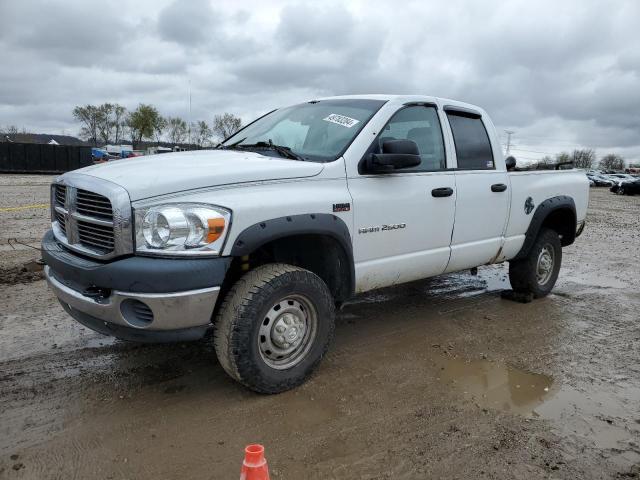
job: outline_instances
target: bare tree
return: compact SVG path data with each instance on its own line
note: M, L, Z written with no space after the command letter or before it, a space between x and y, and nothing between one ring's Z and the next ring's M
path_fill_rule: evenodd
M205 146L210 143L213 132L209 125L204 121L199 121L192 124L191 128L192 134L192 140L199 146Z
M570 154L569 154L565 152L562 152L555 155L555 162L556 164L570 162L571 158Z
M221 115L215 115L212 128L214 134L222 141L228 138L239 130L242 126L242 120L231 113L225 113Z
M541 169L539 170L549 169L553 168L553 165L555 165L555 161L553 158L548 155L546 155L540 159L536 162L531 164L528 169Z
M572 152L571 159L573 162L575 168L590 169L594 166L596 159L595 151L591 149L577 149Z
M159 115L155 122L154 127L154 133L156 140L157 143L159 144L161 140L163 132L166 130L167 126L167 120L163 117Z
M0 137L1 135L0 141L4 141L15 142L17 138L18 134L18 127L14 125L8 125L0 131Z
M600 159L599 165L602 170L611 171L609 170L618 171L623 170L625 163L624 158L619 155L615 154L607 154Z
M87 140L91 141L97 147L98 133L98 128L100 113L99 108L93 105L86 105L84 106L76 106L72 112L75 119L82 123L80 135Z
M188 131L187 123L182 118L178 117L170 117L166 119L167 123L167 127L168 137L170 142L176 144L183 143L187 136L187 129Z
M124 106L117 104L113 104L113 113L112 124L114 139L114 143L118 144L124 131L127 110Z
M98 139L102 142L100 143L108 144L111 136L112 130L113 122L111 117L113 112L114 106L109 103L105 103L97 107L97 123Z

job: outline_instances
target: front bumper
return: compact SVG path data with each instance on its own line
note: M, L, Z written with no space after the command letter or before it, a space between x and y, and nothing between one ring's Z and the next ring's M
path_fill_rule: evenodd
M173 260L133 257L103 263L83 258L65 249L48 233L43 240L43 258L45 262L45 278L67 312L76 320L94 330L128 340L143 341L167 341L190 340L202 337L210 325L214 309L229 262L227 258Z
M137 293L112 290L107 297L89 297L65 285L55 277L50 267L45 266L45 276L49 285L60 301L69 306L73 309L105 322L133 328L152 330L174 330L200 326L209 324L220 289L217 287L179 292L161 293Z

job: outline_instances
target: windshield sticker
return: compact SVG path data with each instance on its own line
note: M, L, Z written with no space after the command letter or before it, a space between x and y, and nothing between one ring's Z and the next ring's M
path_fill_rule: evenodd
M350 128L356 125L360 121L343 115L335 114L331 114L322 120L340 125L344 127Z

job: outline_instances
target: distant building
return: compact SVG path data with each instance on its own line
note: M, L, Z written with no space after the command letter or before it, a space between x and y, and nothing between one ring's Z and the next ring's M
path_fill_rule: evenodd
M42 144L59 145L82 146L90 146L91 144L80 139L79 138L67 135L42 134L28 133L16 133L2 138L0 138L0 141L7 141L17 143L25 143Z

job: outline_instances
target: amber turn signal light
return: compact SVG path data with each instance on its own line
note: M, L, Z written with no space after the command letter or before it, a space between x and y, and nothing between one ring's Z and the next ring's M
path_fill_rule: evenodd
M224 231L225 225L225 218L213 218L207 220L209 231L207 237L207 242L210 243L216 241L221 236Z

